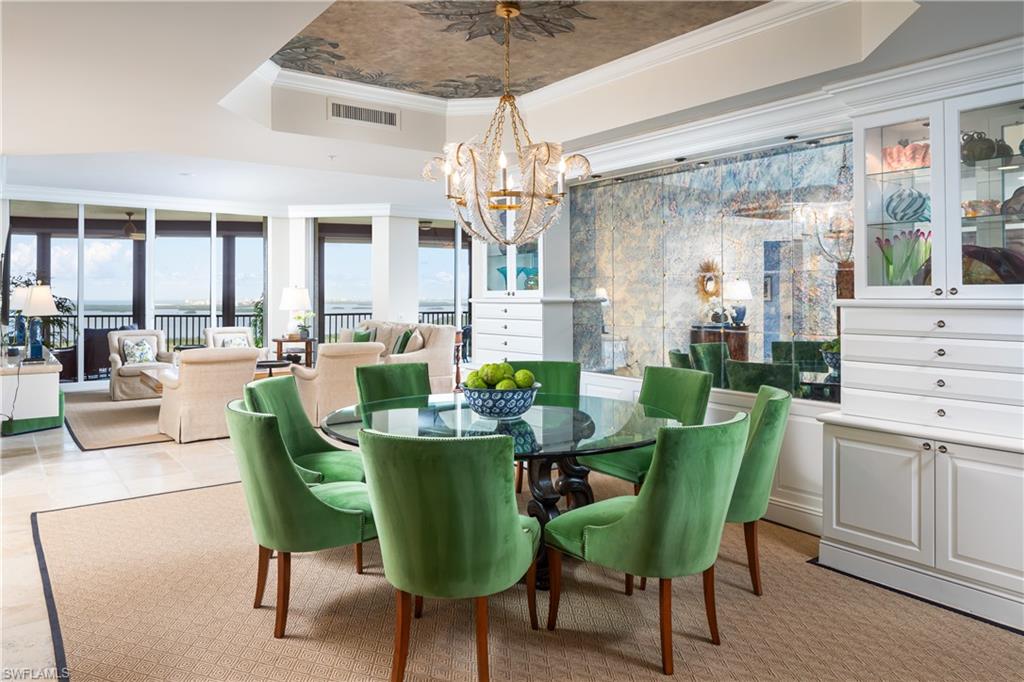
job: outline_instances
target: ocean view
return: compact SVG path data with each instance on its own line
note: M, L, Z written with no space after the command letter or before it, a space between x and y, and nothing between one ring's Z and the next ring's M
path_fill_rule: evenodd
M206 301L189 301L168 303L157 302L154 306L156 314L166 315L204 314L210 309ZM108 315L129 314L133 311L131 301L86 301L85 303L85 313L93 315ZM325 304L325 313L368 312L372 310L372 301L332 301ZM422 300L419 306L421 312L440 312L454 309L452 301ZM252 302L237 303L235 310L237 314L253 314L254 310ZM469 302L463 301L464 311Z

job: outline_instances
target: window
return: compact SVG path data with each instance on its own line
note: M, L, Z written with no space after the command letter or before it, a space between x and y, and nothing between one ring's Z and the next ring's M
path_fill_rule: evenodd
M336 341L340 329L357 327L360 321L372 318L372 270L371 227L369 219L318 218L316 222L317 248L317 285L316 297L317 329L322 342Z
M419 318L426 323L453 325L461 327L468 323L468 311L470 272L470 238L464 234L462 246L456 254L454 247L455 228L451 221L435 221L420 226L418 267L419 287ZM455 275L455 257L459 259L459 269L462 321L457 325L454 317Z
M169 349L179 346L204 345L204 329L211 324L211 213L157 210L155 227L156 237L153 256L154 270L152 278L155 328L165 331Z
M215 261L218 271L214 279L214 298L217 316L217 326L242 326L251 328L258 345L263 346L263 317L265 266L264 218L260 216L217 214L216 219Z

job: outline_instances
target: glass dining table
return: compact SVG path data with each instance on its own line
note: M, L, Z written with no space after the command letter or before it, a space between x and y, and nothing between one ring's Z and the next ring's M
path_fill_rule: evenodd
M577 507L592 503L595 499L588 480L589 468L585 465L586 457L655 444L659 427L680 425L671 416L655 408L632 402L595 396L555 395L538 395L532 407L514 420L497 420L480 416L471 410L460 392L408 397L341 408L322 419L321 428L327 436L349 445L358 445L358 432L366 427L387 434L428 438L464 438L489 435L509 435L513 440L515 460L526 463L530 495L526 511L543 525L560 514L559 504L565 497L564 508ZM542 551L538 563L538 586L545 587L547 581L545 556Z

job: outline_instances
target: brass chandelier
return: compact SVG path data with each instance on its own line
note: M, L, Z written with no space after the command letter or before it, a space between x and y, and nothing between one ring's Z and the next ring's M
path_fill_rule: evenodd
M515 97L510 90L511 75L510 62L511 20L520 14L519 2L497 2L496 14L504 19L504 88L497 107L481 142L458 142L445 144L444 155L433 158L423 170L425 179L435 180L441 171L445 181L445 194L460 226L474 238L502 245L521 245L535 240L557 220L565 194L565 179L570 172L583 179L590 174L590 163L584 156L575 153L563 158L561 144L551 142L533 142L518 109ZM510 171L507 155L502 151L506 116L510 122L519 176L518 181Z

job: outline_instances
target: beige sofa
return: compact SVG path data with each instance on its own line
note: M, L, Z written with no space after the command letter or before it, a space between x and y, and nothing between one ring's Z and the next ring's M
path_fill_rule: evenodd
M181 352L177 375L164 371L160 376L164 391L159 416L159 430L179 442L228 437L224 408L230 401L242 398L245 384L252 382L259 353L256 348L215 348L186 350Z
M377 329L376 341L384 345L384 349L381 356L383 364L391 364L424 362L428 364L432 392L438 393L451 392L454 387L454 361L455 327L440 325L403 323L368 320L361 323L361 329ZM419 330L424 338L425 345L422 349L397 355L390 354L396 339L407 329ZM338 342L351 342L354 330L340 330Z
M116 401L160 397L157 393L142 383L140 371L150 369L166 369L173 368L173 354L168 352L165 332L161 330L115 330L108 333L109 360L111 366L109 386L111 400ZM127 338L135 342L141 339L146 341L154 352L156 362L127 364L124 352L124 342Z
M359 366L379 364L385 347L380 343L370 342L366 343L325 343L318 346L315 369L293 364L291 367L305 411L311 422L316 425L330 412L359 402L355 379L355 368Z
M243 338L248 348L257 348L252 328L244 326L229 326L227 327L209 327L205 329L204 335L207 348L223 348L237 338ZM260 360L268 359L268 348L260 349Z

